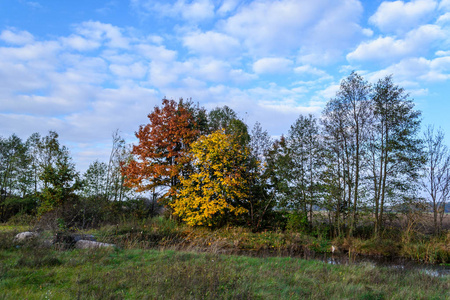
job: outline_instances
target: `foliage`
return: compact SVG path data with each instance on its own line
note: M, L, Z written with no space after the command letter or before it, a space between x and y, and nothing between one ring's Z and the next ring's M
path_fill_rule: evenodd
M235 141L242 146L247 146L250 141L250 137L247 126L242 120L238 119L237 114L232 109L227 106L222 107L218 107L214 109L210 112L208 116L209 120L209 128L211 133L215 131L223 129L225 133L230 135L234 137Z
M334 170L327 173L338 176L339 188L342 192L340 196L338 207L343 207L345 211L343 223L347 222L350 236L355 228L357 221L357 213L360 207L362 192L362 183L364 168L364 162L363 158L367 137L366 133L370 123L370 98L371 86L359 75L353 71L349 76L341 81L340 87L335 97L328 102L323 113L324 134L330 149L328 165ZM337 219L341 218L339 213Z
M44 183L44 188L40 196L41 200L39 208L39 214L43 214L63 205L68 199L76 197L75 191L77 191L81 186L78 173L75 169L75 165L71 161L70 157L66 149L63 147L60 151L55 159L56 161L53 163L45 166L40 178Z
M32 197L32 188L31 175L29 167L31 161L31 157L28 150L28 143L24 143L20 138L13 134L9 138L5 139L0 138L0 221L5 221L12 216L19 213L31 213L37 204L36 197Z
M190 111L191 107L183 102L181 98L179 102L172 100L162 99L162 107L155 107L153 112L148 115L150 123L146 125L141 125L136 135L139 140L139 145L134 145L131 152L132 158L123 167L123 173L126 177L126 185L139 191L150 191L156 188L165 188L167 192L161 197L170 202L179 187L181 177L186 176L191 173L191 165L187 154L191 144L197 137L199 133L196 120Z
M287 229L292 231L299 232L308 232L310 227L310 225L307 217L308 216L303 213L293 212L288 215L287 225Z
M420 128L420 111L415 110L413 102L402 88L394 84L391 75L377 81L374 88L371 102L373 117L371 127L369 149L368 153L369 157L368 161L371 171L369 178L373 183L371 191L374 201L376 223L374 232L378 233L383 223L383 216L386 203L390 201L392 205L400 199L418 198L417 194L420 172L425 161L422 142L418 135Z
M187 177L181 179L181 188L176 200L172 205L175 214L179 216L189 225L206 225L210 226L217 225L224 222L231 214L238 215L247 212L242 206L244 200L247 196L247 180L245 174L245 168L248 155L248 149L241 146L235 142L232 136L225 134L223 130L219 130L207 136L204 136L192 144L192 157L194 161L194 173Z
M104 163L97 160L91 163L86 171L83 175L83 188L82 193L83 197L106 197L107 181L107 174L108 166Z

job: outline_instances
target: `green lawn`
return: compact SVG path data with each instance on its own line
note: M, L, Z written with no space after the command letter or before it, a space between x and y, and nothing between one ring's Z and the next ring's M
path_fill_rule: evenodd
M438 278L429 276L425 273L379 268L369 264L350 266L331 265L316 261L277 257L261 258L168 251L146 250L82 250L59 251L44 249L0 249L0 299L212 299L450 299L450 276Z

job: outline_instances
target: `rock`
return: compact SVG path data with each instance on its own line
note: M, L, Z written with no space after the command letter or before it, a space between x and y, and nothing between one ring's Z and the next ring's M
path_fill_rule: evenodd
M95 237L92 235L79 234L75 234L74 236L73 234L73 239L75 243L81 240L94 241L96 241Z
M92 235L81 234L62 232L57 232L54 239L54 244L59 244L69 248L74 247L74 246L78 241L83 240L92 241L96 241L95 237Z
M34 232L32 232L26 231L28 232L23 232L19 233L14 237L14 241L17 242L21 242L29 240L34 238L38 236L38 233Z
M113 244L103 243L94 241L86 240L78 240L75 244L75 248L80 249L91 249L102 248L115 247L115 245Z

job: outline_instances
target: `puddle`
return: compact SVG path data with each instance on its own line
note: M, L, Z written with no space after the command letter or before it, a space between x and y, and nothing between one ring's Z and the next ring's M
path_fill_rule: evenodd
M310 259L320 260L328 264L339 265L361 264L365 264L372 265L375 267L382 267L395 269L400 270L410 270L419 272L430 276L437 277L450 276L450 266L432 265L427 264L423 264L408 260L399 258L379 257L357 256L350 258L346 255L330 255L325 254L323 255L315 255L315 257L311 257Z

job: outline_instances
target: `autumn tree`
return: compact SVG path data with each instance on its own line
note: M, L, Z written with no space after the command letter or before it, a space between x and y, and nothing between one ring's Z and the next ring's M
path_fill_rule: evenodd
M246 165L249 153L248 149L235 142L233 136L226 134L223 130L219 130L201 138L192 144L191 155L194 165L194 172L188 177L181 177L181 188L177 198L171 205L175 214L189 225L201 225L216 226L224 223L232 217L246 213L248 211L243 207L247 194Z
M198 137L199 131L195 118L191 112L193 106L189 103L185 103L181 98L178 102L171 100L163 99L161 107L156 106L153 112L148 115L149 123L145 125L141 125L136 135L139 140L138 144L133 146L131 153L132 157L123 167L123 173L126 177L125 184L129 187L134 188L138 191L149 191L159 188L164 190L163 198L166 203L170 202L175 196L176 192L180 185L180 180L191 173L191 166L188 154L190 148L190 144Z

